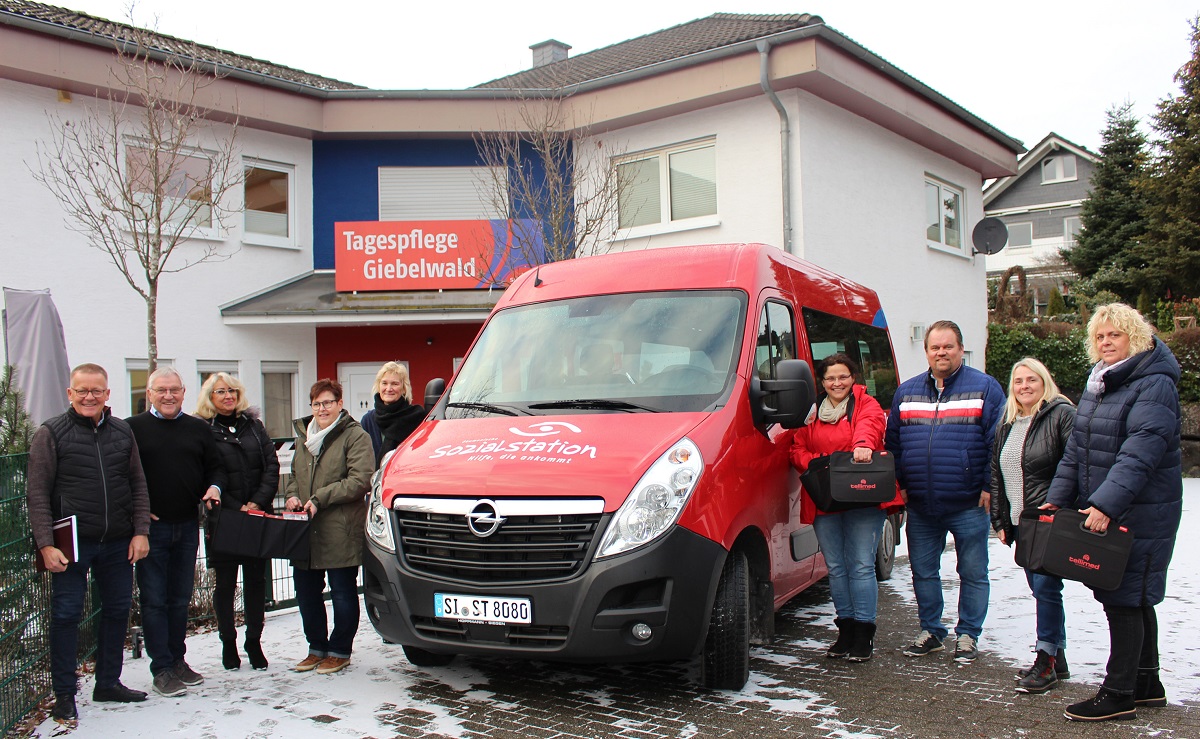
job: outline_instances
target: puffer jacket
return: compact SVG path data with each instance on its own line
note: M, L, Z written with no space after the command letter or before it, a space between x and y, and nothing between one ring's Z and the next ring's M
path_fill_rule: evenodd
M308 562L293 561L293 565L302 569L330 569L361 566L365 539L366 501L372 475L375 469L374 454L370 438L357 421L344 411L334 422L335 427L326 435L319 457L314 458L305 445L311 416L294 421L297 442L292 464L292 473L286 488L286 497L298 497L302 503L315 499L317 510L310 528L310 558Z
M960 512L979 505L981 494L990 489L991 468L990 461L996 428L1002 415L1006 397L998 382L988 375L964 364L944 382L943 390L939 393L931 373L925 372L904 382L894 396L886 434L886 449L895 456L898 483L907 493L907 505L925 515L942 515Z
M1023 486L1023 506L1027 509L1037 508L1045 502L1048 491L1066 447L1074 424L1075 408L1066 398L1061 396L1043 405L1033 416L1023 445L1021 459ZM1000 469L1000 455L1012 429L1012 421L1001 425L996 434L991 463L991 494L990 513L993 530L1005 532L1005 542L1011 545L1014 540L1011 507L1006 491L1003 475Z
M253 408L240 413L230 425L219 415L207 420L212 429L226 477L226 484L221 491L221 506L215 506L206 513L209 528L219 526L222 510L239 510L248 503L254 503L260 510L271 512L279 481L279 464L274 444ZM210 550L206 562L211 568L240 562L241 558L227 556Z
M1134 541L1124 577L1117 590L1093 592L1097 600L1108 605L1134 607L1157 604L1164 599L1167 568L1171 558L1182 512L1181 427L1178 387L1180 368L1170 349L1156 337L1151 349L1133 356L1104 376L1102 394L1086 392L1080 400L1073 432L1046 499L1055 506L1079 509L1094 507L1133 533Z

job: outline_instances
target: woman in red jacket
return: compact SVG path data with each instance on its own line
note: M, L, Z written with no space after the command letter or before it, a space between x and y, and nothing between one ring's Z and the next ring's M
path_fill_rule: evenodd
M898 496L888 503L832 513L817 512L813 523L828 570L829 585L836 612L837 640L827 651L827 657L859 662L868 660L872 656L878 595L875 567L876 551L886 516L885 509L901 503ZM887 417L879 403L867 393L865 386L855 382L860 368L845 353L836 353L820 361L816 369L825 393L819 401L816 419L796 432L791 452L792 463L802 475L813 460L838 451L852 451L856 462L869 462L873 451L883 450ZM815 510L811 500L805 500L801 511Z

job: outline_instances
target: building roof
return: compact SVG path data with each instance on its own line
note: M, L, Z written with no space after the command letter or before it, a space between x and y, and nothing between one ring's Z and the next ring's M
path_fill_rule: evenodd
M1056 151L1068 151L1086 160L1096 164L1099 160L1099 156L1081 145L1076 144L1053 132L1051 132L1018 159L1017 174L994 180L983 189L983 204L985 209L1004 192L1034 169L1050 153Z
M556 89L606 77L734 44L812 25L824 23L820 17L812 14L747 14L717 13L712 15L559 61L500 78L475 86L475 89Z
M320 90L361 90L365 87L317 75L149 30L30 0L0 0L0 23L65 37L80 42L102 45L112 48L142 40L148 45L150 52L199 62L227 72L233 70Z

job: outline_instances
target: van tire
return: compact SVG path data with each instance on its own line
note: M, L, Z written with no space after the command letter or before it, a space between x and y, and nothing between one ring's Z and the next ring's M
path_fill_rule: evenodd
M456 655L438 652L434 652L413 646L403 645L403 649L406 658L412 665L423 667L433 667L444 666L453 661Z
M739 690L745 686L749 676L750 621L751 615L749 566L745 553L733 550L726 558L714 600L709 626L702 657L702 677L705 688Z
M885 581L891 578L894 564L897 539L896 521L890 516L885 519L885 523L880 538L876 554L875 568L877 581Z

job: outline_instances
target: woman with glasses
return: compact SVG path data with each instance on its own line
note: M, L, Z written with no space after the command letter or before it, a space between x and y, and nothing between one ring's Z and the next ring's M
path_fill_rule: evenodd
M232 375L219 371L203 383L195 415L210 423L227 477L226 485L221 492L221 505L209 511L210 526L219 524L220 510L271 511L279 480L279 465L274 445L256 410L249 407L244 385ZM239 669L241 663L237 645L234 599L238 569L242 570L244 611L246 630L244 649L253 669L265 670L269 664L260 644L265 620L265 588L268 559L228 555L208 549L207 562L215 574L213 606L223 647L222 660L225 670Z
M872 657L876 622L878 591L875 569L876 553L888 508L902 504L898 493L889 503L861 507L834 513L819 512L805 491L800 522L813 524L827 566L830 591L835 608L838 637L825 654L829 658L844 658L856 662L867 661ZM791 450L791 462L802 475L815 459L840 451L852 452L855 462L870 462L874 451L883 450L887 416L877 400L868 394L865 385L855 383L860 371L857 365L846 353L835 353L817 363L817 376L821 378L823 393L818 402L817 418L796 432Z
M371 438L375 454L376 465L380 464L383 456L394 449L412 433L424 418L425 410L423 406L412 403L412 388L407 368L399 362L389 361L382 366L376 376L373 389L374 395L374 408L362 416L361 424Z
M312 520L310 531L310 560L292 562L297 601L310 653L292 668L298 672L337 673L349 664L360 617L357 581L365 538L366 498L376 463L370 435L343 409L342 386L331 379L321 379L309 390L313 415L294 421L297 442L286 492L286 510L307 512ZM323 595L327 579L331 591L334 625L330 633Z

